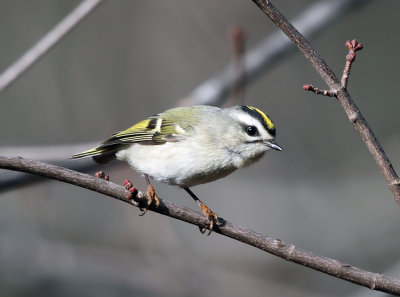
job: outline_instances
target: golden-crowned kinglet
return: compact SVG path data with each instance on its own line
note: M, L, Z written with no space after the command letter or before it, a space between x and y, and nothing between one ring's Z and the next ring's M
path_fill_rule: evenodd
M164 112L148 118L125 130L114 134L99 146L89 150L72 156L72 158L79 158L92 156L94 160L100 163L105 163L115 158L126 161L137 171L145 175L148 186L148 207L154 202L158 207L159 201L150 183L148 175L158 181L181 187L186 190L195 201L201 206L202 211L210 221L210 234L217 219L217 215L198 199L189 188L196 185L210 182L226 176L239 168L250 165L261 158L268 149L282 150L275 142L275 126L269 117L258 108L240 105L222 109L210 106L181 107L170 109Z

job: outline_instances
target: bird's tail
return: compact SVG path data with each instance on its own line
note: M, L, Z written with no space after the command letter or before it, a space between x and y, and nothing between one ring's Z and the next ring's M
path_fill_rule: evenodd
M91 157L97 162L102 164L107 163L115 159L115 153L118 149L118 145L102 145L97 147L96 147L80 153L72 155L70 159L77 159L82 158Z
M100 147L97 147L90 149L86 151L76 154L75 153L72 157L71 155L71 159L76 159L83 158L91 156L95 156L100 154L104 152L105 150Z

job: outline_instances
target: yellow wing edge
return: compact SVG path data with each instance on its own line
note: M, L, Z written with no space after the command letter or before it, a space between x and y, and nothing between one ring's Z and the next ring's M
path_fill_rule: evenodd
M88 157L92 156L96 156L106 151L107 150L103 148L103 149L99 147L95 147L95 148L90 149L86 151L76 154L73 155L69 158L72 159L76 159Z

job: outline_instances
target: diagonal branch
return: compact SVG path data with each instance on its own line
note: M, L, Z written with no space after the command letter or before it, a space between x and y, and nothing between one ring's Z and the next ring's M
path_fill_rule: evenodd
M8 87L22 74L42 57L69 32L81 21L100 4L102 0L84 0L69 14L57 25L37 42L35 45L26 52L0 75L0 94Z
M213 229L216 232L287 260L362 286L375 290L400 295L400 281L395 279L390 278L378 273L374 273L357 268L345 263L309 252L296 247L292 244L288 244L280 240L269 237L231 223L219 217L220 224ZM130 193L123 187L107 181L85 174L64 168L37 161L27 160L20 157L8 157L0 156L0 168L34 174L68 183L94 191L98 192L127 203L137 205L125 199L125 196ZM150 210L182 221L202 227L208 226L207 219L200 213L172 203L166 200L160 199L160 206L156 209L150 206ZM140 199L139 204L144 201ZM143 197L146 202L147 198Z
M269 35L256 46L248 50L242 59L244 72L247 82L251 82L293 52L294 48L289 39L279 30ZM350 13L361 5L365 5L370 0L337 0L333 1L319 1L304 9L293 21L293 22L306 37L311 38L321 31L334 21L345 15ZM194 89L182 103L185 105L197 105L201 104L214 105L218 106L222 104L235 84L238 80L238 73L234 63L230 63L218 74L210 78Z
M285 33L312 64L316 70L324 80L332 91L337 93L337 99L345 111L349 119L360 134L364 142L377 164L385 179L388 186L392 192L397 203L400 207L400 180L382 147L355 103L348 92L346 88L342 86L340 81L318 53L309 43L269 0L252 0L274 23L278 27Z

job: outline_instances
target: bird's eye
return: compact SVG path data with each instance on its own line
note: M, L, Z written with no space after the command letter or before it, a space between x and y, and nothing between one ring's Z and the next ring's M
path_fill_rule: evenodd
M256 127L254 126L247 126L246 129L246 133L250 136L254 136L258 134L258 131Z

